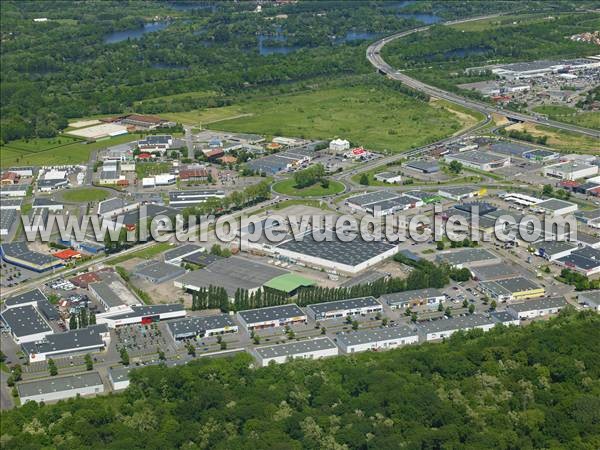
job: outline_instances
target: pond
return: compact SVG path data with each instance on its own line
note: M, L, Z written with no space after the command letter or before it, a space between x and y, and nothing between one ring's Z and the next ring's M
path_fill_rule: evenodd
M109 34L104 37L104 43L111 44L121 42L131 38L133 40L141 38L145 34L155 32L162 30L166 28L170 25L170 22L164 21L160 22L153 22L144 24L143 27L134 29L118 31Z

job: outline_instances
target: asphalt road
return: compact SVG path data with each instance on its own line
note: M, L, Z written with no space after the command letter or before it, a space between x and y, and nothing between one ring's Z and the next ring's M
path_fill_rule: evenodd
M368 47L366 51L366 56L370 63L381 73L414 89L435 97L444 99L467 108L473 109L486 114L496 113L501 114L512 120L522 122L526 121L559 129L600 138L600 131L563 123L525 114L510 111L480 102L468 99L421 82L395 69L385 62L380 54L383 47L388 43L394 40L419 32L429 29L432 26L425 26L392 35L381 39L375 42ZM446 22L445 25L455 24L496 17L500 14L492 15Z

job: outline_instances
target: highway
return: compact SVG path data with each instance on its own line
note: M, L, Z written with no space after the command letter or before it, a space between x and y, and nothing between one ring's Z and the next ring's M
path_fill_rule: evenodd
M487 114L496 113L501 114L512 120L522 122L529 122L600 138L600 131L554 121L521 113L506 110L481 102L465 98L421 82L395 69L385 62L381 56L381 51L386 44L400 38L429 29L432 26L425 26L402 32L380 39L369 46L366 51L366 56L370 63L381 73L386 75L391 79L399 81L409 87L434 97L440 98L471 109ZM498 14L446 22L445 25L457 24L500 16Z

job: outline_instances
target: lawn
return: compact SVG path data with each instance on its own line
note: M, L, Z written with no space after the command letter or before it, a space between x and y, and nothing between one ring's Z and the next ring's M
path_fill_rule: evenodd
M598 154L600 151L600 144L597 139L590 136L581 135L576 133L560 130L541 125L535 125L531 123L520 123L509 126L505 129L510 130L526 131L533 136L548 136L547 146L573 153L585 153Z
M330 140L337 136L350 140L355 145L362 145L369 149L393 153L400 152L436 141L459 131L464 126L455 114L443 108L435 107L408 97L390 88L379 86L361 86L335 87L283 96L252 99L240 104L238 111L249 114L249 116L213 123L210 128L236 132L256 133L270 136L278 135Z
M160 242L146 248L120 256L114 258L107 261L107 264L112 265L116 265L128 260L135 258L150 259L167 250L171 248L170 242Z
M63 193L63 197L64 201L71 202L75 202L79 203L88 202L101 201L106 199L108 195L106 191L100 189L88 188L80 188L66 191Z
M583 112L579 112L575 109L567 106L553 105L546 105L544 106L540 106L533 108L534 111L545 115L550 119L593 129L600 129L600 112L595 111Z
M344 185L341 183L330 179L328 188L323 188L319 182L315 184L301 189L295 188L295 180L291 178L285 180L278 182L273 185L273 190L278 193L285 195L303 197L319 197L328 196L340 193L344 191Z
M65 136L50 139L42 138L33 139L27 142L21 140L17 141L12 141L7 144L0 147L0 162L3 168L15 165L50 165L75 164L87 162L92 151L135 140L139 138L140 134L127 134L107 139L100 140L92 143L88 143ZM57 143L60 139L61 143Z

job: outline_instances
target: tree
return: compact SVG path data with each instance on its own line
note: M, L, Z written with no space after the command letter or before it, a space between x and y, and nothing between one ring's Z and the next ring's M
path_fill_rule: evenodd
M359 325L358 321L354 320L352 323L352 329L356 331L357 329L358 331Z
M463 300L462 304L463 308L467 308L469 305L469 303L467 299Z
M54 360L51 358L49 358L47 362L49 372L51 376L55 376L58 374L58 370Z
M191 343L191 342L187 344L187 350L188 354L195 358L196 354L196 348L193 343Z
M542 191L542 195L547 196L552 196L554 191L552 186L550 185L544 185Z
M78 328L78 322L77 317L75 314L71 314L70 316L69 323L69 329L73 330Z
M91 371L93 368L93 361L92 357L89 353L85 355L84 359L86 367L86 370Z
M470 304L468 310L470 314L473 314L475 312L475 308L474 304Z
M157 351L159 360L164 361L166 360L166 357L164 351L159 348L157 348Z
M497 306L497 304L495 300L492 300L490 304L490 310L495 310Z
M447 307L445 310L445 315L448 317L452 317L452 311L450 307Z
M363 185L368 186L370 183L368 175L365 173L363 173L360 178L359 181L360 184Z
M127 351L125 347L122 347L120 350L120 354L121 362L124 366L128 366L130 362L129 356Z
M459 174L462 172L463 166L459 161L458 161L455 160L450 162L449 167L450 172L454 173L455 174Z
M436 246L437 250L442 251L440 250L444 250L445 246L445 243L442 241L438 241L436 244Z

